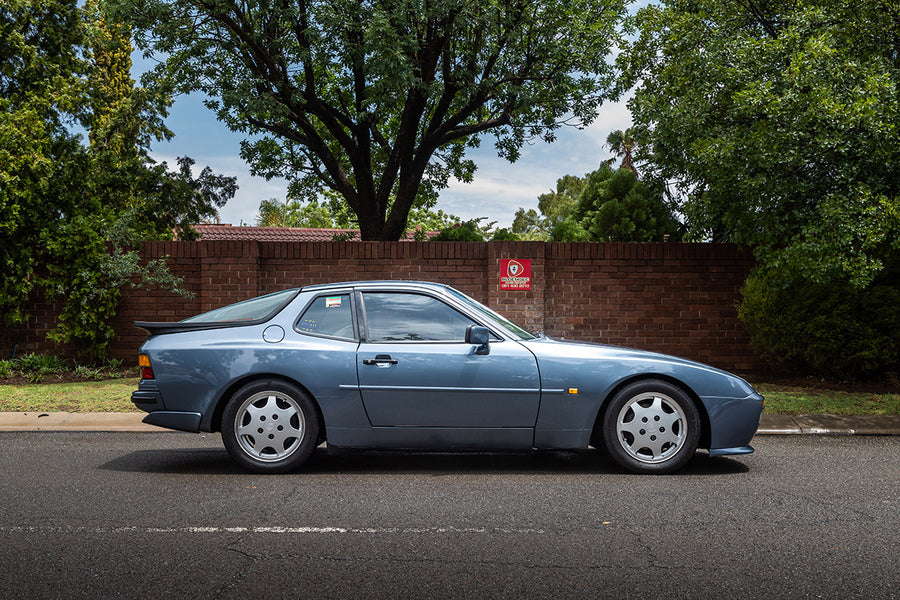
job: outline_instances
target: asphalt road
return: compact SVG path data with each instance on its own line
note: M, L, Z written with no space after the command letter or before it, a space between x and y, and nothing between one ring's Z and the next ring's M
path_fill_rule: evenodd
M711 460L701 453L680 475L652 477L626 474L599 457L588 455L316 455L307 472L283 476L241 474L230 462L217 435L89 433L1 433L0 450L0 598L688 598L897 598L900 592L900 437L757 437L755 455Z

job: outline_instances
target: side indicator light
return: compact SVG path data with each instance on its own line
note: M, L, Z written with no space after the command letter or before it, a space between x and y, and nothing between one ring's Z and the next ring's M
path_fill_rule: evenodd
M571 394L578 394L578 388L568 388L568 393Z

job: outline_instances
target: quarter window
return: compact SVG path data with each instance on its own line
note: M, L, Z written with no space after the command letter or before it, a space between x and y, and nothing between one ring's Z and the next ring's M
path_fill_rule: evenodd
M378 292L364 294L364 300L368 330L368 340L372 342L397 341L445 341L464 342L466 328L476 323L456 310L437 299L425 295L415 294Z
M304 312L298 321L296 327L298 331L309 334L352 339L354 338L350 298L348 294L330 295L317 297Z

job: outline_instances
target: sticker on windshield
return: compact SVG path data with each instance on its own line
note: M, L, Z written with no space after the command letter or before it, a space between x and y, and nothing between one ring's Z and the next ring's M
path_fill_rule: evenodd
M326 297L325 302L325 308L340 308L342 303L342 299L339 295L338 297Z

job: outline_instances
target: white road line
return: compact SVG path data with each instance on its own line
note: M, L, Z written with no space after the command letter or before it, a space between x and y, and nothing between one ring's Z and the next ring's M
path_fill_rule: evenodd
M339 534L443 534L451 533L478 534L544 534L544 530L531 528L504 528L472 527L468 528L448 527L374 528L330 527L316 527L312 526L298 527L263 526L239 527L149 527L123 526L119 527L51 526L0 526L0 534L7 533L78 533L101 534L134 533L163 534L167 533L186 534L245 533L272 534L312 534L316 535Z

